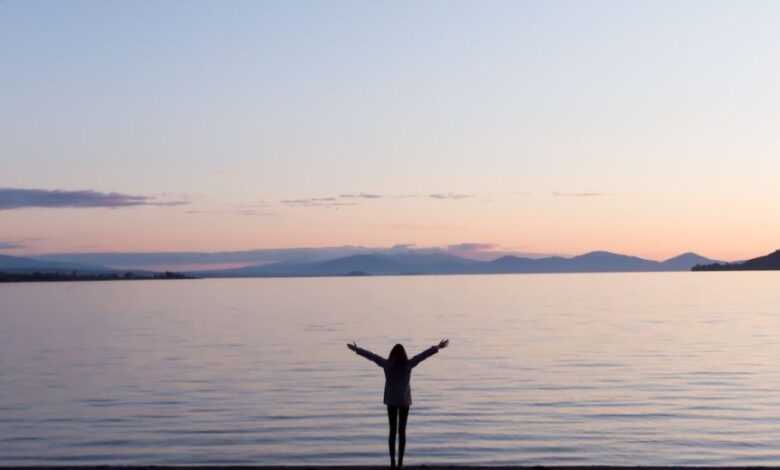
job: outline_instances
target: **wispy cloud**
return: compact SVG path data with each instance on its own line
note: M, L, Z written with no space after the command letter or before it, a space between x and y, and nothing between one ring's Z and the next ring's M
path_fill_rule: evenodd
M347 202L339 201L339 197L319 197L317 198L308 198L290 199L282 200L281 204L291 207L315 207L336 208L344 206L354 206L360 204L356 202Z
M448 225L422 224L414 223L373 223L366 226L380 228L384 230L419 231L430 231L453 230L461 230L463 227Z
M532 258L538 258L550 256L554 256L554 254L536 252L522 251L522 248L501 246L493 243L486 243L464 242L466 243L452 244L444 247L444 251L460 257L481 260L492 260L502 256L509 255Z
M322 207L326 208L350 206L354 206L361 205L358 203L336 202L327 203L323 202L309 202L311 203L289 204L289 206L294 207Z
M0 241L0 250L13 250L27 248L26 244L20 241Z
M603 196L606 194L599 192L563 192L553 191L551 195L558 197L596 197Z
M505 251L496 251L500 248L498 245L491 243L486 243L464 242L465 243L452 244L443 248L444 251L453 255L469 259L486 260L494 259L502 255L507 254Z
M8 210L32 208L116 208L138 206L172 206L188 204L188 201L180 200L163 200L150 196L132 195L112 192L108 193L89 190L56 190L9 188L0 188L0 210Z
M461 243L457 244L448 245L447 249L451 250L472 251L478 251L491 250L498 247L498 245L491 243Z
M348 199L378 199L387 198L388 196L378 194L361 192L356 194L340 194L338 197Z
M476 197L475 195L450 192L446 193L416 194L382 194L370 192L362 192L358 193L343 193L336 196L289 199L281 200L280 203L287 206L296 207L331 207L360 205L361 202L369 202L373 200L388 199L400 199L427 198L439 200L455 200L466 199Z
M224 210L190 210L186 211L186 214L231 214L245 216L252 216L275 217L276 214L269 212L262 211L254 209L228 209Z
M303 204L320 203L326 203L330 202L337 201L338 197L322 197L318 198L310 198L288 199L280 201L284 204L293 205Z
M374 193L362 192L360 193L354 193L340 194L338 197L346 199L364 199L368 200L383 199L401 199L418 198L425 197L424 195L416 194L382 194Z
M455 193L449 192L451 193L436 193L430 194L427 196L433 199L444 200L450 199L448 200L455 200L466 199L475 197L474 195L466 194Z

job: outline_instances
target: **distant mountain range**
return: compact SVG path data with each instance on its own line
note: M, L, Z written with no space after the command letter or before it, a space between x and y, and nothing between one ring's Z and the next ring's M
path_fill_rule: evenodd
M229 269L190 271L185 274L197 277L305 277L328 276L395 275L495 274L526 273L645 272L707 270L780 269L780 250L768 256L757 258L741 263L725 263L709 259L694 253L686 253L661 262L603 251L596 251L573 257L552 256L541 258L534 258L510 255L500 257L491 261L481 261L459 257L441 250L407 251L356 254L315 261L288 261ZM84 274L124 273L128 270L97 265L35 258L0 255L0 272L13 273L70 273L74 271ZM149 274L153 271L130 270L137 274Z
M98 273L115 272L115 270L108 267L75 263L41 260L30 257L21 257L6 255L0 255L0 271L10 273L29 273L36 272L59 273L69 273L73 271L94 274Z
M695 271L738 271L761 270L780 270L780 249L770 254L745 261L737 263L699 263L691 269Z
M693 253L686 253L662 262L602 251L597 251L569 258L559 257L533 258L513 256L504 256L491 261L480 261L462 258L444 252L406 253L389 254L385 253L351 255L324 261L310 262L284 262L230 269L192 272L187 274L200 277L282 277L384 275L469 274L621 272L688 271L695 265L710 264L718 262Z

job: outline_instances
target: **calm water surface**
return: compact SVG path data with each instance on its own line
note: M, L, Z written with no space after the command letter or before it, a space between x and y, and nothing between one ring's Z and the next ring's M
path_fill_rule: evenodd
M413 354L448 336L452 345L414 370L412 383L415 403L409 421L407 463L538 464L779 465L780 453L780 273L670 273L158 281L0 285L0 464L384 464L386 460L386 416L382 402L382 370L346 349L348 340L384 355L400 340Z

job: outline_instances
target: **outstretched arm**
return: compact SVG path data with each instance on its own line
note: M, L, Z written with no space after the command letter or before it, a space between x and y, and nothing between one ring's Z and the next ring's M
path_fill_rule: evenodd
M409 365L412 369L419 364L419 363L437 353L439 350L447 347L449 343L449 339L442 339L438 345L435 345L427 349L421 353L415 356L409 360Z
M354 342L346 346L357 354L362 356L374 362L379 366L384 368L388 365L388 361L384 358L367 350L363 349L359 347Z

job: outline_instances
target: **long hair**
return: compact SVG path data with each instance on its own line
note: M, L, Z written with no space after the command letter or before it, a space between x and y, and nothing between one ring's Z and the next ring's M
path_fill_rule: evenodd
M407 354L403 345L399 343L394 346L391 351L388 358L390 361L397 365L404 365L408 360Z

